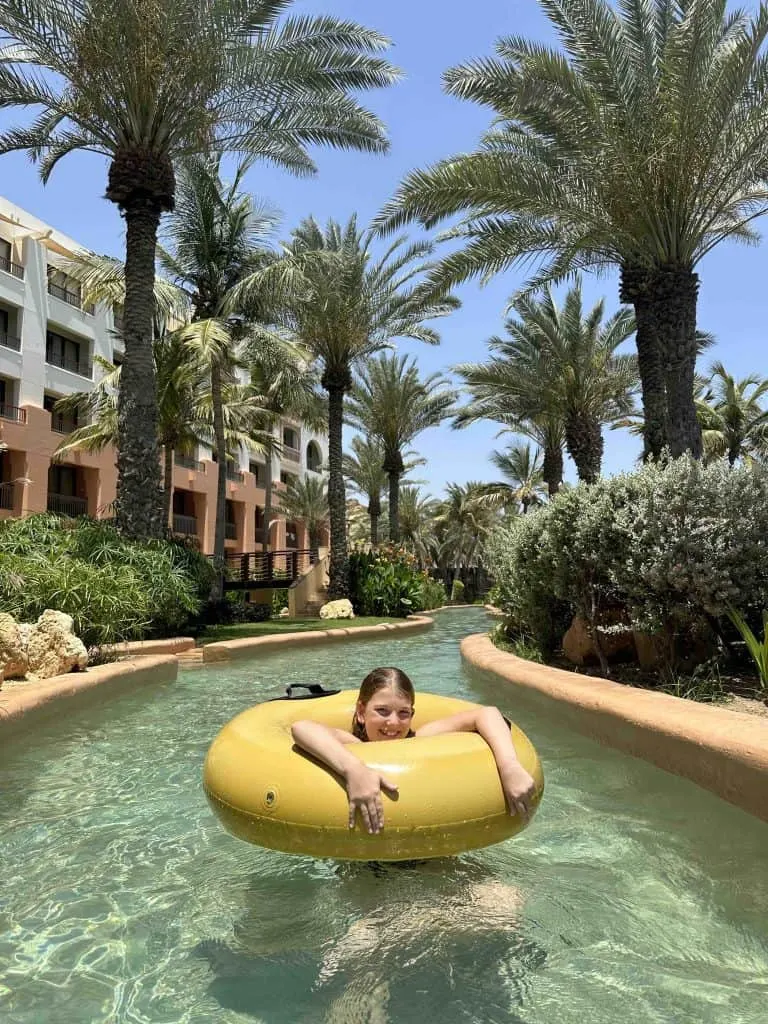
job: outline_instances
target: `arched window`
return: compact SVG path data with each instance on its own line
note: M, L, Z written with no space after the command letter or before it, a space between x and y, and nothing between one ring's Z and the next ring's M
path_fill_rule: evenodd
M322 469L322 454L318 444L314 441L310 441L307 446L306 454L307 468L313 472L320 473Z

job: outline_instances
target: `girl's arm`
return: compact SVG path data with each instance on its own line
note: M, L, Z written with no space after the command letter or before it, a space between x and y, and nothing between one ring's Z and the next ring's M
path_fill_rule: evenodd
M530 803L535 791L535 781L519 762L508 726L498 709L494 707L484 707L466 711L426 724L415 731L417 736L430 736L453 732L477 732L491 748L511 815L518 812L526 821L530 812Z
M388 781L385 777L362 762L349 751L348 745L361 742L350 733L339 729L333 729L316 722L305 720L296 722L292 726L292 736L296 745L322 762L343 778L349 801L349 828L354 828L356 814L359 809L364 825L370 833L378 833L383 827L384 816L381 789L385 789L392 797L397 795L397 787Z

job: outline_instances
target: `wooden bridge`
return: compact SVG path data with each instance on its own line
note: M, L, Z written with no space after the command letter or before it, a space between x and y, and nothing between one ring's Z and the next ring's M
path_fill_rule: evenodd
M225 572L224 587L225 591L283 588L288 587L311 568L318 561L318 552L312 549L267 551L263 551L238 554L226 554L225 559Z

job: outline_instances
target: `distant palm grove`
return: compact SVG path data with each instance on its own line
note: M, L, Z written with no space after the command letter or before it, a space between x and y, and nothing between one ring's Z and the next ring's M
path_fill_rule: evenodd
M45 181L62 158L79 149L106 156L106 195L126 220L125 252L120 260L84 252L67 270L82 283L85 299L121 306L125 359L120 368L101 361L95 388L60 402L60 409L85 413L60 450L117 445L116 524L127 539L161 538L168 532L173 456L207 443L219 463L212 597L222 597L227 461L241 448L270 453L280 446L272 428L286 414L328 434L327 474L274 493L266 480L265 535L277 513L304 522L313 549L328 541L329 598L347 595L352 550L394 543L426 570L488 569L501 532L576 483L591 488L602 479L605 428L641 436L645 463L687 460L742 469L768 463L768 380L756 375L736 379L723 362L707 360L711 338L697 321L700 260L726 238L752 242L768 203L768 80L764 53L768 15L728 11L725 0L672 4L664 0L566 0L542 4L560 48L517 37L499 39L495 52L444 72L449 95L488 108L489 126L472 150L410 172L369 225L347 208L325 224L308 214L279 241L268 198L252 196L244 184L253 164L265 160L291 174L313 175L315 145L383 154L389 146L386 126L359 96L396 85L401 72L384 56L391 42L373 29L335 17L291 15L291 0L152 1L83 5L72 0L11 0L0 5L0 28L7 38L0 66L2 106L35 108L34 118L0 136L0 152L27 151ZM459 306L456 288L525 266L529 276L501 310L498 336L474 339L459 364L429 375L395 348L402 339L438 346L441 325ZM421 490L419 438L442 423L466 431L480 420L498 427L500 447L489 455L497 478L450 484L440 498ZM590 306L583 299L584 274L617 269L620 290Z

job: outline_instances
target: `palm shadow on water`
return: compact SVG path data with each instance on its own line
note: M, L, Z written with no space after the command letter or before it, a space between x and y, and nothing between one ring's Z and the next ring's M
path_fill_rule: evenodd
M521 893L496 878L481 861L471 858L402 864L329 864L325 878L307 874L251 877L243 910L228 941L205 939L191 953L205 960L213 975L208 992L221 1007L276 1024L408 1024L433 1019L521 1024L514 1011L528 999L531 976L546 966L547 952L525 933Z

